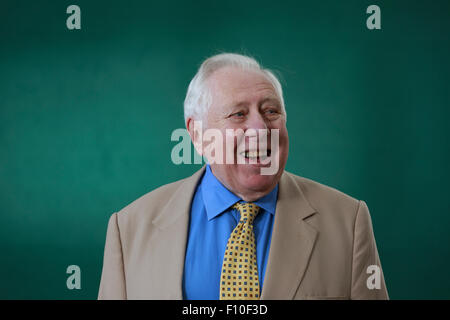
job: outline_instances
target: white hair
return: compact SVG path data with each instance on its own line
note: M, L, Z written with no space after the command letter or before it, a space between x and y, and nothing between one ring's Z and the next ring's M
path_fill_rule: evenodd
M280 100L283 112L286 114L284 103L282 88L280 82L271 70L262 68L258 62L254 58L238 54L228 53L223 53L211 57L205 60L201 65L198 71L189 84L184 103L184 111L185 123L189 117L191 117L203 119L206 112L212 104L212 99L210 91L205 82L212 73L221 68L229 66L232 67L236 67L245 70L251 70L261 72L273 86Z

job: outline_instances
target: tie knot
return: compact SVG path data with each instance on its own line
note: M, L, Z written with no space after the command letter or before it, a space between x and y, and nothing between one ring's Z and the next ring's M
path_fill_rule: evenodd
M260 209L260 207L253 203L249 202L241 203L239 202L235 204L234 203L233 208L238 210L239 211L241 216L240 221L244 222L244 223L248 221L248 224L252 224L254 220Z

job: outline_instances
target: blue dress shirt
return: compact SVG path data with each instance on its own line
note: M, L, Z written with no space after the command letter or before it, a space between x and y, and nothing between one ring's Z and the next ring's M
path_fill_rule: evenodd
M220 279L223 259L228 238L240 220L240 213L235 209L230 208L233 204L243 200L227 189L213 174L208 164L204 174L197 187L191 207L189 231L188 235L183 278L183 298L190 300L218 300L220 292ZM260 290L262 290L269 252L273 224L278 192L278 184L269 194L253 202L261 208L253 223L256 243L257 263L260 282Z

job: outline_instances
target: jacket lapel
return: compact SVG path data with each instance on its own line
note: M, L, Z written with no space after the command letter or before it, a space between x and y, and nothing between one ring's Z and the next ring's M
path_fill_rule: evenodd
M261 299L293 299L299 285L307 268L317 235L317 231L304 220L316 212L309 204L301 189L288 172L284 172L280 181L278 198L271 242Z
M159 244L167 251L166 243L170 242L170 254L164 258L159 259L154 262L158 264L158 269L164 270L164 277L160 274L153 280L158 282L160 288L164 288L164 294L159 292L160 297L164 296L167 299L182 299L182 283L186 245L188 233L191 203L196 189L197 184L202 176L206 166L184 180L173 194L170 200L160 213L152 222L158 229L160 239L166 239ZM160 281L164 281L164 283L159 283Z

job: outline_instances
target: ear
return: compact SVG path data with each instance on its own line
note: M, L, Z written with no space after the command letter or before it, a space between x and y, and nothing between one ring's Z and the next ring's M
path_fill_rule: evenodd
M186 127L191 139L195 149L196 149L197 153L202 156L203 154L203 143L202 138L203 134L202 121L196 120L195 120L191 117L189 117L186 121Z

